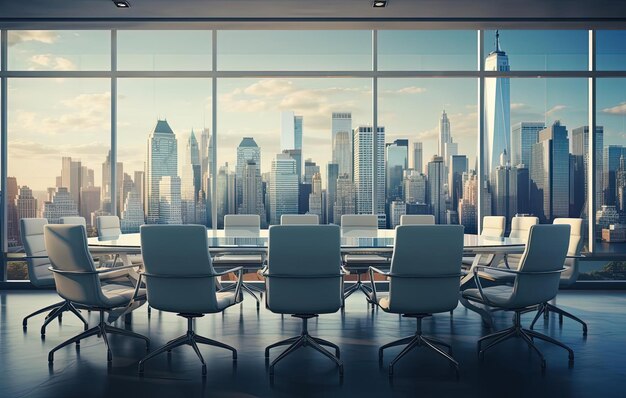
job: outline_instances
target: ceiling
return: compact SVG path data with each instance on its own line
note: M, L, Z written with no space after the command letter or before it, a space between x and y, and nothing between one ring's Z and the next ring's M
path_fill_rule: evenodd
M228 24L260 24L267 28L279 22L281 29L287 23L302 28L302 24L341 28L352 28L356 26L367 26L368 28L413 26L417 23L426 26L450 25L451 22L457 26L486 27L495 24L527 24L531 22L558 22L559 26L596 27L600 26L624 28L626 20L626 1L620 0L390 0L388 7L375 9L371 6L372 0L128 0L131 4L131 9L117 9L111 0L0 0L0 25L10 26L35 20L41 23L64 22L111 25L120 23L126 26L138 23L151 22L190 25L188 23L221 25L228 28Z

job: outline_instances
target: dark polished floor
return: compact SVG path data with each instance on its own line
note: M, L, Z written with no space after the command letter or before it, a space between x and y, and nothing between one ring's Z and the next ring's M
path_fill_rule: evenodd
M101 339L93 337L83 341L79 352L72 345L58 352L53 366L48 367L47 352L54 346L82 330L77 319L68 313L60 324L55 321L50 325L44 342L38 333L43 317L33 318L26 333L21 327L21 317L58 299L54 292L0 291L0 397L172 397L176 396L255 397L295 397L318 396L330 397L423 396L490 397L622 397L626 396L626 292L604 291L566 291L559 294L558 305L579 315L589 323L589 335L583 338L580 326L566 319L562 329L554 315L547 324L540 323L537 329L563 341L574 349L576 357L573 367L568 367L567 353L560 348L538 343L547 359L547 369L542 373L538 357L519 339L509 341L487 353L484 362L479 362L476 352L476 340L485 333L479 317L459 306L452 317L445 313L424 320L424 333L451 342L461 367L459 382L447 362L422 348L414 350L396 365L394 378L389 380L386 367L379 368L377 350L380 345L414 333L415 321L379 311L369 310L361 293L356 293L348 299L345 314L324 315L310 322L310 334L333 341L341 347L346 376L341 380L333 363L309 348L301 349L277 365L274 381L270 382L263 353L264 347L278 340L300 334L300 320L273 314L263 308L257 313L254 302L248 298L244 303L230 308L222 315L209 315L197 321L197 333L236 346L240 357L234 367L229 352L214 347L200 347L208 366L208 375L203 380L200 364L190 346L178 348L170 355L162 355L147 363L144 378L137 375L137 363L145 353L145 346L134 338L110 337L114 358L108 367L105 349ZM143 306L133 314L132 330L150 336L153 349L186 332L185 320L173 314L154 311L149 319ZM497 328L509 327L511 315L502 313L496 317ZM385 365L399 350L395 349L386 354ZM90 323L96 322L96 314L91 314ZM524 316L527 325L532 314Z

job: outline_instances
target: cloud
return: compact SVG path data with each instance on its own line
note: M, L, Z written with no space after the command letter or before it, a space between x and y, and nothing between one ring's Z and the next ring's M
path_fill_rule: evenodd
M235 90L236 95L241 92L250 95L265 97L271 97L279 95L283 95L294 91L293 83L290 81L280 79L265 79L267 80L262 80L249 86L242 90Z
M102 157L103 162L110 143L102 142L94 142L83 144L67 144L49 145L34 141L22 140L9 140L9 145L11 157L22 158L33 158L34 154L39 159L43 157L58 160L60 156L71 156L78 159L82 156L89 157L98 156Z
M426 88L414 86L404 87L399 89L391 90L383 90L379 91L379 96L386 97L398 96L405 95L412 95L425 93L427 90Z
M8 42L9 46L11 46L25 42L31 41L43 43L47 44L51 44L55 42L59 37L57 33L53 31L33 30L12 30L8 32Z
M545 114L546 116L551 115L567 108L567 106L565 105L556 105L554 106L545 112Z
M530 106L524 103L511 103L510 105L510 109L511 111L526 110L530 108Z
M74 63L70 60L66 58L54 56L50 54L39 54L31 56L30 60L33 65L34 66L29 69L33 70L38 69L48 69L60 71L68 71L77 69Z
M607 114L618 115L626 115L626 102L621 102L620 104L612 107L602 109L602 112Z
M47 135L72 134L83 134L106 131L110 131L110 92L99 93L81 94L77 96L60 102L64 109L55 112L55 116L43 116L37 113L18 109L15 112L16 117L11 119L10 130L14 133L23 133L32 134L36 132Z

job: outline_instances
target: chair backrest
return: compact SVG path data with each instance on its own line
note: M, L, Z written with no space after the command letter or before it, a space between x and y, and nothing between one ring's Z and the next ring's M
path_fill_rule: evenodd
M341 266L340 233L339 225L282 225L269 227L268 270L269 277L266 278L266 305L272 312L292 314L310 314L331 313L337 311L341 307L343 291L340 273Z
M156 309L170 312L199 314L217 312L217 306L214 271L209 253L206 227L201 225L141 225L140 230L142 256L146 274L147 298L150 306Z
M67 216L65 217L61 217L60 220L60 224L82 225L86 227L86 221L84 217L74 216Z
M506 217L502 216L484 216L483 219L481 235L491 237L503 237L505 232Z
M531 226L528 240L525 250L522 255L518 271L523 273L516 276L512 295L509 301L509 308L522 308L546 302L556 297L559 285L560 273L551 271L562 270L569 244L570 226L565 224L559 225L547 224ZM536 274L527 275L522 272L540 272Z
M393 255L390 269L392 274L389 286L389 311L407 314L434 313L450 311L457 306L459 294L459 285L464 239L464 227L460 225L405 225L396 227L396 232Z
M22 218L20 221L20 234L26 257L47 257L45 258L26 258L29 278L32 284L38 287L54 286L54 279L49 268L51 264L45 247L44 236L44 226L48 224L47 218Z
M54 277L57 291L60 296L75 303L92 306L106 306L105 299L102 293L99 277L95 272L95 265L89 252L85 227L81 225L50 224L44 227L44 236L46 249L53 268L63 271L70 271L72 274L64 274L54 273Z
M511 223L511 231L508 237L514 238L518 238L522 239L526 242L528 238L529 233L532 226L538 224L539 221L537 217L513 217Z
M259 235L260 231L260 216L255 214L253 215L248 215L239 214L235 215L224 215L224 230L226 236L249 237L254 237Z
M435 225L435 219L434 215L402 215L400 218L400 225Z
M341 235L345 237L376 237L378 229L378 219L377 215L372 215L360 214L358 215L353 214L349 215L341 215Z
M119 217L115 216L98 216L96 219L96 223L97 233L99 238L118 238L121 234L121 230Z
M552 223L561 225L564 224L570 225L570 235L567 256L580 256L584 242L583 239L583 220L579 218L556 218ZM566 270L561 274L560 283L561 286L567 286L575 283L579 274L579 260L576 258L566 258L565 262Z
M296 214L292 215L281 215L281 225L319 225L319 218L317 214Z

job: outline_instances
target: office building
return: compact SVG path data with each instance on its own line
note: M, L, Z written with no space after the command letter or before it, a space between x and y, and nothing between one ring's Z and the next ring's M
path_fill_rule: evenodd
M413 170L417 171L418 173L422 173L423 171L423 146L422 142L414 142L413 145L412 166Z
M448 189L451 201L452 210L456 211L458 207L458 203L462 196L463 190L463 174L468 172L468 158L464 155L452 155L449 160L449 173Z
M140 231L140 226L144 224L144 215L141 200L141 196L138 191L132 190L126 198L124 205L120 222L120 226L122 233L136 233Z
M520 122L513 125L511 132L511 146L510 159L511 165L523 164L530 168L532 159L531 153L532 151L532 147L537 141L538 133L545 128L545 124L542 122Z
M327 166L326 184L327 188L327 199L326 204L327 214L326 212L327 218L325 222L329 224L334 223L334 207L337 195L337 182L339 175L339 165L334 163L328 163Z
M271 164L270 187L270 224L275 225L280 223L281 216L284 214L298 214L298 178L296 166L296 161L285 153L276 155Z
M77 205L66 187L57 188L51 201L47 201L44 203L43 218L47 219L49 223L54 224L60 223L60 218L68 216L79 216Z
M391 229L396 227L396 226L400 225L401 216L407 214L407 207L404 201L400 200L395 200L390 203L390 216L389 221Z
M572 199L573 205L571 211L571 216L585 218L588 213L588 202L586 194L588 186L589 153L589 126L581 126L572 130L571 139L571 155L574 157L573 162L573 170L570 170L573 177L571 181ZM604 130L603 126L596 126L595 141L596 139L596 167L595 178L597 187L604 187L603 161L604 135ZM596 189L595 196L596 206L603 204L603 189Z
M604 147L603 166L603 199L602 204L613 206L616 204L617 195L616 184L616 172L619 167L621 157L626 155L626 146L618 145L609 145ZM597 183L596 186L600 186Z
M436 224L445 224L446 220L445 216L446 212L446 203L445 186L446 182L445 167L442 156L433 156L432 160L428 164L427 168L428 172L428 203L430 204L432 213L435 217Z
M427 176L414 170L408 170L405 174L404 183L404 201L407 203L426 203L427 180Z
M485 79L485 158L484 160L486 175L491 176L493 171L499 166L499 157L506 150L507 153L511 153L510 144L510 83L509 78L499 77ZM500 44L499 32L496 32L495 39L495 48L490 52L485 61L485 71L509 71L510 66L506 52L501 49Z
M345 214L356 214L356 194L355 185L347 174L339 176L337 180L337 187L336 198L334 206L334 223L340 225L341 223L341 216Z
M261 148L258 146L253 137L244 137L239 144L237 148L237 156L235 172L236 172L236 177L235 181L236 185L236 200L235 207L242 203L243 199L243 193L242 182L245 168L249 161L257 165L261 165Z
M146 177L146 199L147 215L146 220L148 224L169 222L176 223L181 223L180 212L180 179L178 175L178 161L177 140L173 131L166 120L158 120L154 129L149 135L147 149ZM162 209L166 211L165 215L160 213ZM161 188L167 190L162 193Z
M384 143L385 131L384 127L379 126L376 135L376 152L374 152L374 138L373 127L369 126L360 126L354 129L354 181L356 189L356 210L358 214L384 214L385 204L385 181L384 158ZM374 187L373 177L374 163L376 166L376 183ZM375 195L376 204L373 208L373 201Z
M238 214L258 214L264 225L265 217L265 210L263 200L263 192L261 175L259 165L249 160L244 169L243 178L241 183L242 187L243 199L241 204L238 210Z
M338 164L340 175L346 174L352 177L353 158L352 147L352 116L351 112L333 112L331 122L332 163Z
M81 202L80 200L79 212L80 216L85 218L87 225L91 225L90 221L92 213L98 211L101 207L101 187L96 187L91 186L89 187L82 187L80 194ZM143 209L142 214L143 216Z
M313 177L316 173L320 173L320 166L319 166L311 159L306 159L304 163L305 170L304 173L304 183L308 184L312 184L312 181Z
M567 128L556 121L549 127L539 132L538 141L533 147L532 151L531 188L531 211L539 217L542 222L551 222L555 217L569 217L569 196L570 192L569 185L569 142Z

